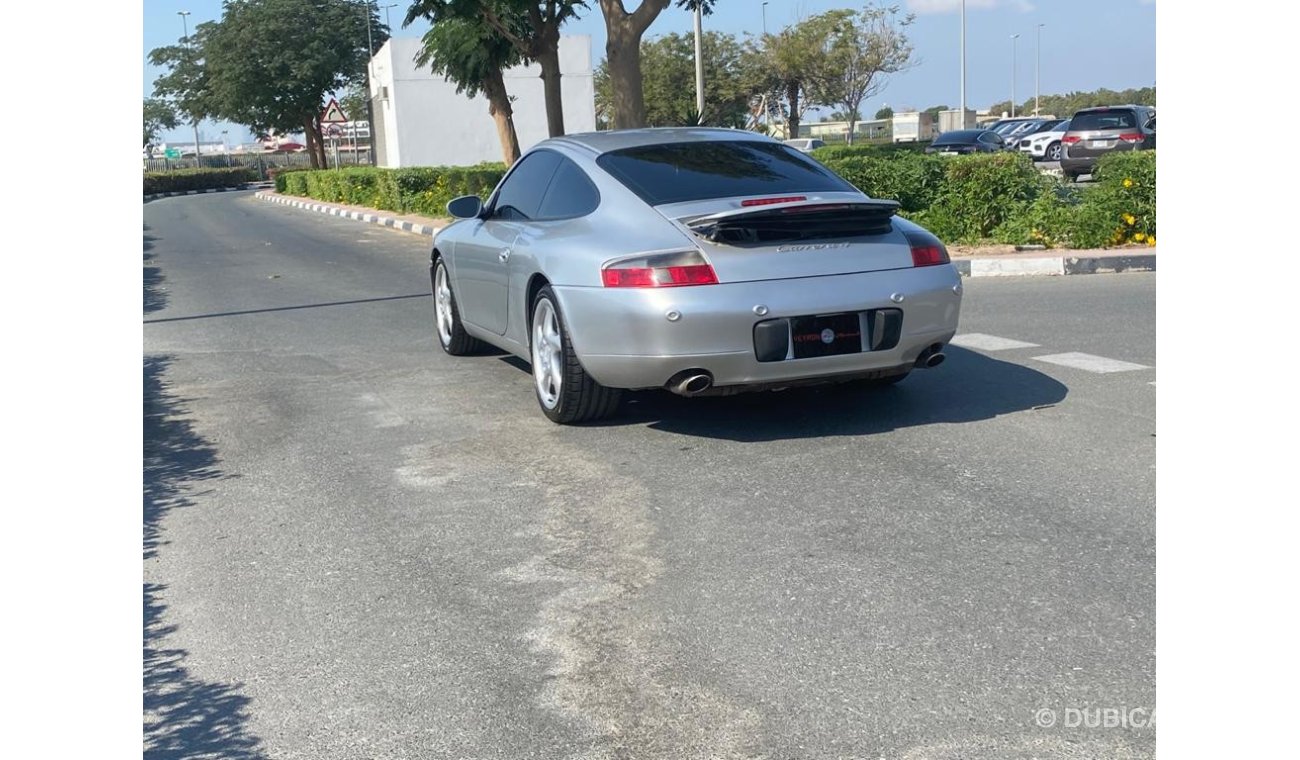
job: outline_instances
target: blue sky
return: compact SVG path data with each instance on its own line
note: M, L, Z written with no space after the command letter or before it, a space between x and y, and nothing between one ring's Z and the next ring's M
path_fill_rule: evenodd
M1041 88L1044 94L1109 87L1116 90L1154 85L1156 68L1155 0L967 0L967 104L980 109L1010 97L1012 84L1012 34L1019 33L1015 93L1021 102L1034 94L1035 27L1042 23ZM862 108L870 114L884 104L922 109L936 105L957 106L959 98L959 0L893 0L917 16L909 32L920 63L911 70L891 78L885 91ZM145 0L142 56L144 96L149 96L159 71L146 63L149 49L175 43L182 35L181 9L190 11L189 26L220 18L221 0ZM762 32L764 4L759 0L718 0L716 13L704 20L706 28L737 34ZM802 17L837 8L863 6L843 0L769 0L765 10L768 31L776 31ZM582 18L566 26L565 33L592 35L594 62L604 58L604 24L596 0L588 0L591 7ZM671 6L656 21L646 36L692 31L691 14ZM241 126L208 122L200 126L204 140L219 140L221 129L228 129L231 144L252 139ZM395 36L420 36L424 27L399 28L408 2L391 9ZM181 128L164 137L174 141L192 141L192 130ZM637 0L623 0L630 8Z

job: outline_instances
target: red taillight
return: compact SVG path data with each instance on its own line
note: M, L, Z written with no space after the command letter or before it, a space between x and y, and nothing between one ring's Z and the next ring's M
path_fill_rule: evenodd
M1133 143L1138 143L1143 141L1143 135L1139 133L1128 133L1126 134L1120 134L1119 139L1126 142Z
M1080 141L1081 137L1068 135L1062 138L1061 142L1068 145L1076 143Z
M932 266L950 263L949 257L945 249L940 245L914 245L910 248L914 267Z
M713 268L707 264L683 266L623 268L617 269L613 268L602 270L603 286L610 287L642 288L716 284L717 278Z
M603 286L608 287L635 288L653 288L717 284L718 280L712 267L697 250L650 255L613 262L605 266L601 271Z
M792 196L788 197L782 197L755 199L745 200L741 202L741 207L747 207L768 205L791 202L803 201L807 200L806 196Z

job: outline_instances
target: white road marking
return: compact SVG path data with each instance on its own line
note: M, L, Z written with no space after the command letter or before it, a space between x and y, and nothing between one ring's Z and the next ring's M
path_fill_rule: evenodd
M1037 360L1096 373L1110 373L1149 369L1149 366L1077 352L1064 353L1032 357Z
M987 351L996 351L1019 348L1039 347L1037 344L980 333L968 333L955 336L949 343L965 348Z

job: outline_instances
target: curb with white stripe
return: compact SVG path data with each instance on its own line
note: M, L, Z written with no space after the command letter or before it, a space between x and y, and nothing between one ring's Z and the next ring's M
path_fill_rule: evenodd
M420 235L431 237L444 225L427 225L417 224L377 214L354 211L335 206L301 201L266 192L257 192L253 196L259 200L276 203L302 209L379 225Z
M1056 276L1083 274L1148 271L1156 271L1156 254L1137 254L1132 255L1098 256L1049 256L1024 258L998 257L959 259L952 261L963 277Z
M257 183L253 185L248 184L232 187L211 188L200 190L176 191L147 195L143 196L143 201L146 202L167 197L194 195L221 192L225 192L247 190L262 183Z

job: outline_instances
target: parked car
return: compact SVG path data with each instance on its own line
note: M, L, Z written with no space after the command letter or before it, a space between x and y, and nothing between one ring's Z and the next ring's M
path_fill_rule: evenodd
M980 125L981 128L992 130L1005 137L1010 131L1027 123L1042 121L1041 117L1031 116L1022 116L1020 117L1012 117L1000 119L991 123Z
M788 139L784 141L785 144L804 153L810 153L817 148L824 147L825 143L822 140L813 138L798 138L796 139Z
M1154 107L1135 105L1125 105L1084 109L1075 113L1071 120L1069 129L1062 138L1063 152L1061 160L1062 173L1067 179L1076 180L1081 174L1091 174L1102 155L1115 151L1154 149L1156 144L1156 120Z
M943 155L952 155L1003 151L1008 148L1002 137L992 130L982 129L973 129L969 130L955 130L943 133L934 139L925 149L925 153L935 153Z
M1069 120L1049 122L1049 123L1030 135L1021 137L1018 144L1018 148L1021 152L1028 153L1034 161L1059 161L1062 153L1061 140L1069 126Z
M476 196L456 197L447 207L455 222L436 233L430 263L439 344L449 355L465 356L489 344L531 363L535 394L544 415L558 424L605 418L616 411L622 389L663 388L687 397L850 380L870 385L892 385L915 369L938 366L957 327L962 287L943 242L923 228L896 215L897 202L870 198L813 159L764 135L738 130L684 128L597 132L546 139L517 161L485 203Z
M1017 146L1020 140L1027 136L1036 132L1043 128L1051 125L1055 121L1048 119L1029 119L1013 125L999 133L1010 148Z

